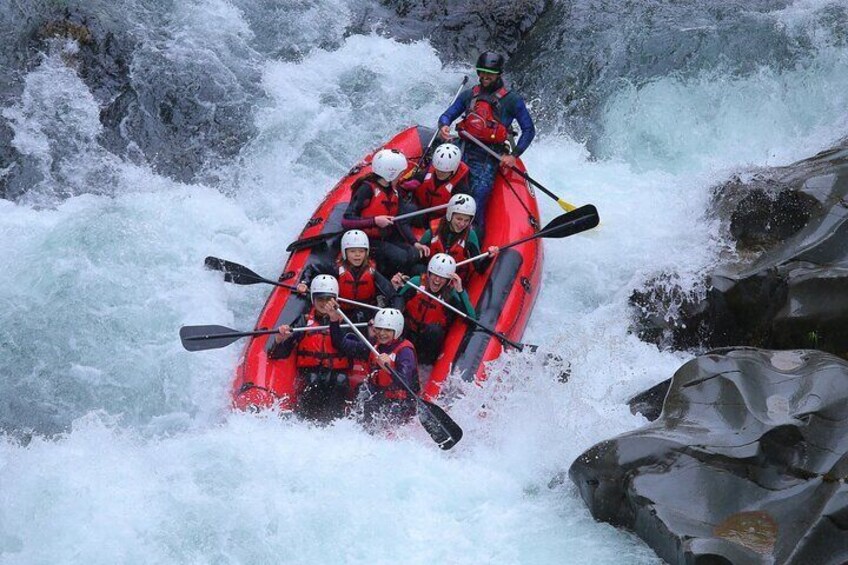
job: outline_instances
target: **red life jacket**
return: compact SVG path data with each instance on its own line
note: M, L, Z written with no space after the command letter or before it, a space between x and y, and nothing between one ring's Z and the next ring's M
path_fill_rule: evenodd
M375 274L376 270L374 266L371 262L362 270L359 279L355 276L352 269L343 262L341 262L338 267L339 297L360 302L372 304L376 304L377 289L375 279ZM349 310L356 307L345 303L340 303L342 309Z
M397 191L391 184L386 190L375 181L366 179L362 181L372 190L372 195L368 203L360 212L360 218L373 218L380 215L395 216L398 214L399 204L399 196ZM377 238L381 237L381 231L379 227L374 226L363 230L368 236Z
M427 208L447 204L452 196L452 191L468 173L468 166L464 163L460 162L459 167L452 176L445 181L439 180L436 176L434 167L431 165L419 187L415 189L413 194L417 204L422 208Z
M406 302L405 311L405 319L411 331L418 333L428 324L435 324L446 327L448 323L448 310L442 305L420 292L414 291L416 295ZM430 293L427 283L428 274L424 273L421 277L421 281L419 286ZM440 295L439 299L444 299Z
M307 332L298 344L296 364L298 368L312 369L320 367L340 371L347 371L351 366L350 359L337 350L332 343L329 329L324 330ZM313 309L306 316L306 326L322 325L315 321L315 313Z
M458 234L458 236L450 247L446 249L444 239L441 235L443 223L447 224L447 218L433 220L430 224L430 229L432 236L429 247L431 251L431 257L438 253L445 253L453 257L456 262L469 258L469 256L466 244L471 226L467 227L462 234ZM450 230L449 226L445 225L444 228Z
M506 126L500 122L500 114L499 110L500 102L509 92L506 88L502 87L493 93L483 93L480 84L472 88L472 96L465 115L456 128L470 134L480 141L487 144L503 144L508 138L509 132Z
M395 399L406 399L409 395L405 389L395 383L389 371L383 369L377 361L377 357L372 352L369 359L369 363L371 371L370 383L381 389L382 389L386 398ZM397 353L403 348L408 347L412 349L414 356L415 352L413 344L408 340L396 340L389 351L384 353L388 354L391 360L389 364L392 369L395 369L395 361ZM417 355L416 357L416 367L417 365ZM413 390L416 388L413 384Z

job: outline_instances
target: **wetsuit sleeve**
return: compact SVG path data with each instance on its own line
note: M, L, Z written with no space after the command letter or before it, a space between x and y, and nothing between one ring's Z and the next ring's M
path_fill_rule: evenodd
M470 88L461 92L457 99L439 118L438 122L439 126L449 125L450 126L466 109L471 96L471 89Z
M367 359L371 351L361 341L351 329L345 326L342 326L340 322L330 322L330 334L332 343L335 348L346 356L358 359Z
M367 206L371 198L371 191L367 184L360 183L346 209L341 222L342 226L345 230L371 228L375 226L374 218L361 218L361 211Z
M518 96L515 106L514 118L518 121L521 130L521 135L517 142L513 155L517 157L521 155L529 146L535 136L535 126L523 99Z
M269 351L268 357L272 359L283 359L288 358L295 349L304 336L304 332L298 332L292 334L289 338L281 342L277 342L274 334L269 337L274 343ZM292 328L305 326L305 318L301 315L291 326Z
M479 240L475 231L471 229L468 237L466 243L469 255L474 256L479 255L481 252Z
M401 237L411 246L416 240L411 227L409 220L399 222L394 225ZM416 211L417 207L411 204L405 203L401 203L398 210L398 215Z
M385 300L386 307L402 309L403 301L398 299L397 293L387 278L380 273L375 271L374 276L375 285L379 294L383 296Z
M463 289L462 293L452 292L450 304L470 317L476 320L477 316L474 308L466 291Z
M473 257L481 254L482 252L476 232L471 229L468 239L466 243L469 257ZM487 257L473 262L474 267L477 272L482 274L487 270L492 261L491 257Z
M395 370L403 381L416 393L420 388L417 376L418 376L416 359L414 351L411 347L404 347L397 352L395 360Z

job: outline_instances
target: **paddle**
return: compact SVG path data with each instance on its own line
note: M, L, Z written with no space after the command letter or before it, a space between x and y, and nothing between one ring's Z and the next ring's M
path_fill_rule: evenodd
M504 245L499 246L499 250L507 249L537 238L562 238L592 229L599 224L599 216L595 206L588 204L567 213L560 215L545 226L539 232ZM490 253L486 252L456 263L457 267L488 257Z
M568 212L573 211L576 207L556 195L531 177L525 172L514 166L509 166L509 168L520 175L558 203L561 208ZM502 156L494 151L472 135L464 131L458 131L460 136L472 142L493 157L501 161Z
M243 337L267 335L277 333L277 329L260 330L247 332L243 332L219 325L201 325L199 326L183 326L180 330L180 336L183 347L189 351L198 351L216 349L225 347ZM329 329L329 326L319 326L297 327L290 330L295 333ZM357 325L367 326L368 322Z
M271 280L261 276L244 266L230 261L211 256L207 256L204 261L204 265L207 269L220 271L224 273L224 281L240 285L251 285L261 283L269 284L287 289L296 291L296 286Z
M297 287L293 285L282 283L265 278L261 276L242 265L212 256L207 256L204 263L206 268L224 272L225 276L225 281L240 285L251 285L261 283L269 284L297 292ZM380 310L379 306L364 303L348 299L338 298L338 301L360 307L375 310Z
M463 432L459 425L440 407L421 398L412 389L392 367L386 367L394 382L406 390L409 395L416 400L418 418L424 428L441 449L448 450L457 444L462 437ZM347 324L377 358L381 354L341 310L337 310Z
M316 246L345 233L346 229L340 231L324 233L297 240L291 243L286 247L286 251L292 252ZM406 220L418 216L445 209L447 208L449 204L440 205L418 210L397 216L393 216L393 223Z
M424 149L418 161L413 169L404 178L410 178L420 171L426 158L439 134L439 129L437 127L427 146ZM468 81L468 75L464 76L460 86L448 107L453 105L463 90Z
M535 352L539 346L524 344L511 340L505 335L491 328L459 310L420 287L413 284L408 280L404 280L404 284L409 286L418 292L423 294L433 300L447 308L469 322L475 325L490 335L497 338L504 344L508 344L521 352L526 346L531 352Z

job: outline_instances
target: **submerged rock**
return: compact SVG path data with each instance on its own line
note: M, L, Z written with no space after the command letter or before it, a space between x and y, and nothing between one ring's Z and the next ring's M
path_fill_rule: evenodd
M762 172L746 182L735 179L718 190L715 207L728 223L731 235L735 235L740 256L754 259L721 266L707 277L704 294L692 293L675 285L672 274L663 275L633 294L630 301L638 308L636 330L643 339L678 348L711 348L743 344L771 348L816 348L848 358L848 148L847 144L791 166Z
M659 418L655 422L592 447L572 464L569 474L595 518L636 531L662 558L672 563L846 563L848 554L848 362L819 351L771 351L749 348L719 350L686 363L674 376Z

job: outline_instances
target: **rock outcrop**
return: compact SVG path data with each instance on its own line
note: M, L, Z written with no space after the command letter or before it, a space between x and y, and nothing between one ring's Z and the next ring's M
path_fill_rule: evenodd
M96 142L109 152L133 162L150 164L158 173L190 183L224 159L233 158L256 133L252 118L254 101L261 95L257 54L233 31L228 44L186 24L186 30L169 26L168 15L154 10L136 13L120 6L68 7L58 3L43 3L26 10L0 9L0 30L7 39L7 51L0 59L0 107L17 105L25 86L22 80L47 57L60 52L63 62L75 70L98 104L103 130ZM12 129L0 119L0 197L15 199L40 181L39 171L12 146Z
M485 2L470 2L463 0L381 0L381 8L369 7L358 16L358 21L351 31L366 32L374 25L381 32L401 41L428 39L445 62L473 63L479 52L488 49L502 51L507 57L517 50L520 42L542 15L548 3L544 0L489 0Z
M689 362L675 373L659 418L655 422L592 447L575 461L568 472L595 518L633 530L669 563L735 563L840 564L848 559L848 362L819 351L769 351L750 348L718 350Z
M788 167L760 172L747 182L735 179L718 189L715 207L729 226L730 233L737 238L737 249L741 257L754 258L722 266L707 277L705 296L693 296L669 283L670 277L662 277L633 294L632 301L637 308L636 330L643 339L678 348L712 348L742 344L770 348L816 348L848 358L848 144ZM672 306L680 314L674 318L667 315Z

